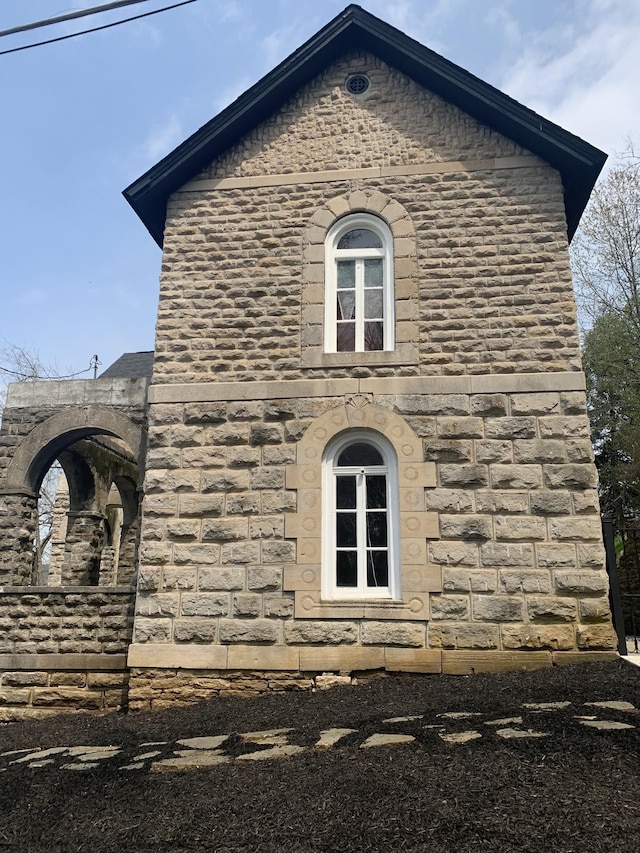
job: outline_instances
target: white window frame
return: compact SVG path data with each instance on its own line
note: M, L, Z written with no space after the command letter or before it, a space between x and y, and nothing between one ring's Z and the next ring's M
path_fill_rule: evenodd
M364 288L361 282L356 288L356 332L355 349L340 352L374 352L393 351L395 346L394 276L393 261L393 237L391 231L385 222L378 217L364 213L356 213L341 218L328 231L325 242L325 353L337 353L337 260L363 260L371 258L383 258L383 350L364 350ZM382 243L382 248L362 249L337 249L338 243L347 232L360 228L371 230L379 237Z
M401 600L399 545L398 469L396 454L390 442L380 434L370 430L350 430L341 434L328 444L322 460L323 473L322 554L322 578L321 595L323 600ZM366 515L361 505L357 514L358 558L358 585L354 587L338 587L336 573L336 493L337 475L353 474L364 479L367 474L384 474L386 478L388 578L388 585L384 587L367 587L366 582ZM337 460L345 448L354 443L368 443L382 455L383 466L369 466L337 467Z

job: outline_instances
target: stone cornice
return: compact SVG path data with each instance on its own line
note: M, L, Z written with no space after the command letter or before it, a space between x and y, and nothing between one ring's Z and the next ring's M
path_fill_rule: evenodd
M336 182L364 179L373 179L435 174L537 167L546 165L540 158L530 155L515 156L463 161L449 161L393 166L381 166L365 168L324 170L309 172L286 173L215 179L195 179L181 187L179 192L195 192L295 185Z
M583 372L554 372L556 373L489 374L446 377L442 376L428 377L423 376L407 377L277 380L245 382L215 382L154 385L149 389L149 400L151 404L166 403L207 402L237 400L286 399L309 397L342 396L352 394L464 394L531 393L585 390L585 378Z

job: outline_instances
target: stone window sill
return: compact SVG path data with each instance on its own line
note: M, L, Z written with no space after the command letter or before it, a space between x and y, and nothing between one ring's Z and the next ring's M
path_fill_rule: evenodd
M415 344L402 344L392 351L351 352L327 353L316 347L309 348L302 353L302 364L306 367L337 367L362 366L366 367L392 365L413 365L418 364L418 350Z

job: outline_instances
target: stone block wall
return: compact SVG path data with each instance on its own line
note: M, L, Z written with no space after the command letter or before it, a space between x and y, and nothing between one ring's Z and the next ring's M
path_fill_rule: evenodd
M580 370L580 356L568 254L562 182L557 171L371 57L357 56L343 59L307 87L280 115L258 127L202 176L181 188L168 202L153 380L157 383L282 380L310 377L444 375ZM332 222L347 212L366 211L382 217L394 232L398 318L398 352L391 354L370 353L367 360L305 360L309 328L321 324L324 272L324 237ZM371 75L372 89L363 100L346 95L343 82L354 67Z
M562 182L556 170L365 53L341 58L168 201L154 373L149 396L149 440L134 641L129 653L135 702L169 701L196 690L272 689L268 673L282 673L293 684L322 672L394 671L469 672L475 669L542 666L587 655L614 655L616 645L608 614L606 573L569 263ZM322 599L321 459L331 436L355 426L376 430L392 443L398 464L401 597L390 602ZM326 353L323 338L326 234L339 217L362 211L382 218L393 235L396 347L388 353ZM364 98L349 96L343 87L347 75L367 73L372 85Z
M425 465L433 465L435 477L421 492L430 526L403 592L403 606L343 604L308 606L318 588L319 559L306 556L311 539L293 535L305 495L287 473L298 469L300 450L321 420L350 406L349 396L322 396L327 383L307 383L319 396L265 399L152 404L141 559L134 640L129 662L145 686L140 702L152 695L143 671L164 666L208 671L210 678L223 678L225 671L261 670L311 675L324 671L466 671L503 666L550 665L553 659L586 653L615 653L616 641L610 622L595 473L583 390L561 390L579 383L574 376L557 374L555 391L535 391L541 379L525 375L458 380L459 394L417 393L425 381L396 379L392 395L388 380L360 380L359 404L404 421L417 438ZM264 384L241 383L232 388L264 395ZM427 601L424 611L406 607L416 598ZM434 379L431 388L437 392L450 379ZM214 393L230 393L230 386L222 385ZM321 454L326 437L317 443Z
M98 710L126 705L127 680L126 653L131 636L133 615L133 593L130 588L112 588L107 591L90 588L0 588L0 721L4 721L72 709Z

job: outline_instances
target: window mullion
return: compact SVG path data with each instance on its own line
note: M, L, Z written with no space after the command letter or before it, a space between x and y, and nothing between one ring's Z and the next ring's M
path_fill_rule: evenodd
M358 589L363 592L366 588L366 561L367 557L366 542L366 480L364 472L359 472L356 477L356 513L357 543Z
M356 351L360 352L364 351L364 260L360 258L355 261L355 303L356 307L355 312L355 323L356 327L355 332L355 347Z

